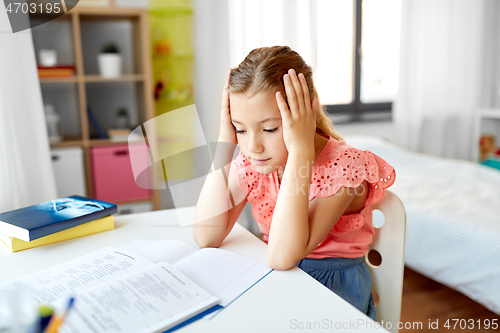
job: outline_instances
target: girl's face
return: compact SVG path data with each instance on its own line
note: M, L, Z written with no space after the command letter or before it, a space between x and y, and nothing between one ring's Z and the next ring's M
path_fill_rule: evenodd
M275 97L275 91L268 91L259 93L252 95L250 93L230 94L230 106L232 122L235 127L237 139L241 150L246 158L258 172L265 174L270 173L281 167L282 169L286 164L288 153L284 141L281 115Z

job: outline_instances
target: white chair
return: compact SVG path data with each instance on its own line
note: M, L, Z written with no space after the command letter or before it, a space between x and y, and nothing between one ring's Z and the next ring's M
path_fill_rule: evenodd
M377 322L385 321L383 326L390 331L397 333L398 331L397 325L400 320L402 296L404 268L404 254L406 223L406 215L404 207L400 199L392 191L385 191L384 199L379 203L373 206L374 214L376 209L380 210L386 219L381 227L375 227L375 233L373 241L365 258L365 260L372 277L372 291L374 290L374 296L376 305L377 317ZM374 226L376 223L376 216L374 216ZM388 327L392 325L392 329Z

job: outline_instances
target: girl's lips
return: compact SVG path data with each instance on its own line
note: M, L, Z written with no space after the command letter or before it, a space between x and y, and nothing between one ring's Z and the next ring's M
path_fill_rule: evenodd
M258 165L263 164L270 160L270 158L264 160L252 159L254 163Z

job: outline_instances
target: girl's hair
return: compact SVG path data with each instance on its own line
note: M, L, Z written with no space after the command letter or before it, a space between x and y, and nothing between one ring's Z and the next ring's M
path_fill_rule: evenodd
M293 68L297 74L302 73L306 80L309 90L310 100L316 98L319 107L316 116L316 132L327 134L338 140L343 140L335 131L331 122L326 116L322 106L319 103L318 95L313 80L313 70L303 59L299 54L287 46L274 46L272 47L263 47L252 50L242 62L235 68L231 70L231 72L228 89L230 93L241 93L250 92L253 94L270 90L277 90L281 92L287 102L286 93L284 89L283 76L287 73L289 69Z

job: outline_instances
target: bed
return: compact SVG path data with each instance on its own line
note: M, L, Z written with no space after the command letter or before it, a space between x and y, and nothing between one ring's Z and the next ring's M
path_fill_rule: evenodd
M405 254L405 265L414 270L430 278L462 293L494 312L500 315L500 171L492 168L468 161L446 159L407 151L394 144L379 138L367 136L345 136L345 141L354 147L364 150L369 150L383 158L396 169L396 181L390 189L401 199L406 209L407 219Z

